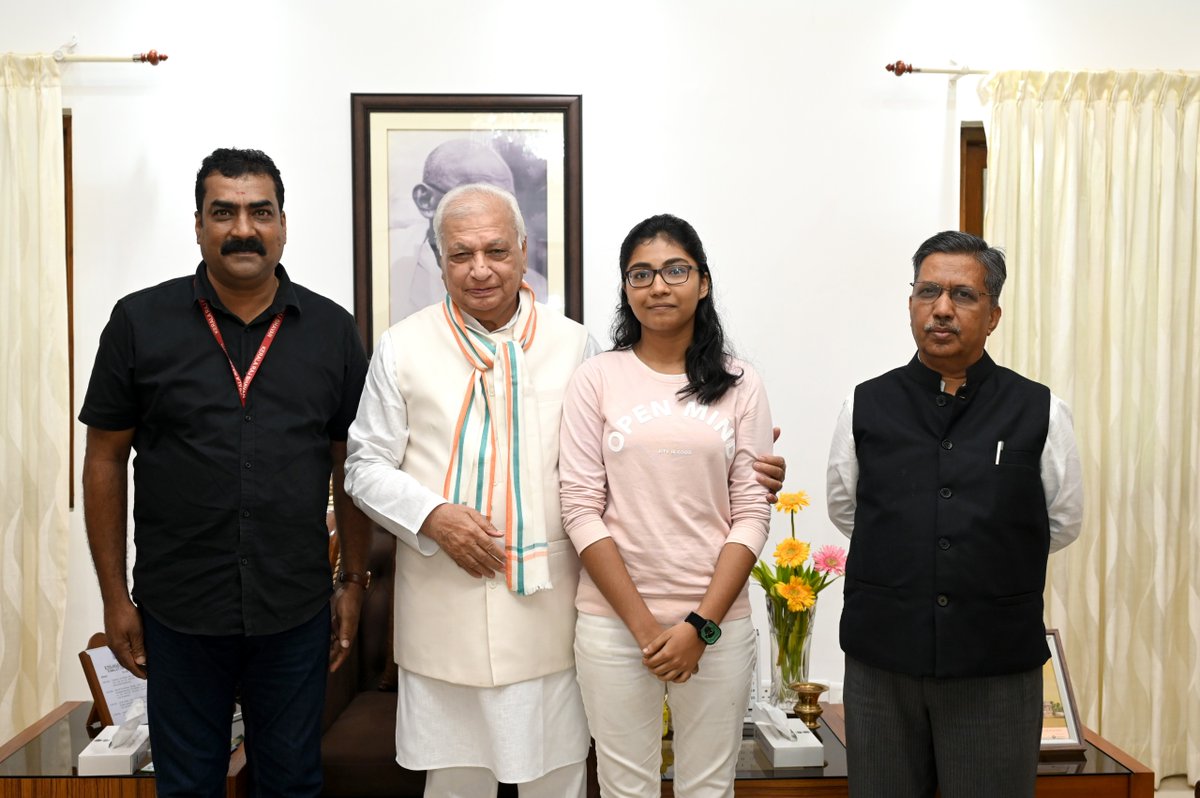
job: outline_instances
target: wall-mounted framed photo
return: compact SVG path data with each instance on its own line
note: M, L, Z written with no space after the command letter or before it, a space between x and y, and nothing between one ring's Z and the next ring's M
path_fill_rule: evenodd
M582 321L581 97L577 95L473 95L351 94L354 237L355 314L369 351L384 330L422 307L443 300L444 292L431 223L438 201L450 189L470 182L485 182L505 188L516 196L526 223L528 247L526 278L539 300L577 320Z
M1081 758L1086 750L1083 727L1080 721L1058 629L1047 629L1045 633L1050 656L1043 668L1043 722L1041 740L1041 759Z

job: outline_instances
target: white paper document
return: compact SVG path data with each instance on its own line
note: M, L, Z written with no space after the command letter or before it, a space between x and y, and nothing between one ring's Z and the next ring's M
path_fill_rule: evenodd
M146 700L146 681L137 677L118 662L110 649L106 645L85 651L92 661L100 687L112 717L113 724L119 726L125 721L129 709L136 699Z

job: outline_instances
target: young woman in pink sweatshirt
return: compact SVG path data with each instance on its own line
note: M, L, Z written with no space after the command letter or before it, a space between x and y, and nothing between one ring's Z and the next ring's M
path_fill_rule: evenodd
M576 371L564 398L559 460L563 521L584 565L577 597L576 666L592 734L596 741L602 792L607 796L659 796L660 786L662 703L666 694L674 720L675 795L690 797L731 796L753 669L755 642L747 590L748 575L767 539L770 508L752 467L755 457L772 449L772 425L765 391L755 371L729 353L716 309L706 254L697 233L685 220L663 214L641 222L625 237L620 256L622 284L613 334L615 349L589 359Z

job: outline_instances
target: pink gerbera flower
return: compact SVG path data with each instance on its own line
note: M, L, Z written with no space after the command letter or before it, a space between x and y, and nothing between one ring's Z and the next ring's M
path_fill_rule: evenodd
M846 565L846 552L843 548L833 545L826 545L819 549L813 557L813 569L819 573L824 574L832 573L837 576L844 576Z

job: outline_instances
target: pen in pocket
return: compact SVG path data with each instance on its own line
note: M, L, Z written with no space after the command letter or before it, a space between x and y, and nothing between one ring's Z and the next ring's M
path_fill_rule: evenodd
M997 444L996 451L995 464L998 465L1000 464L1001 455L1003 451L1004 447L1004 441L1000 440Z

